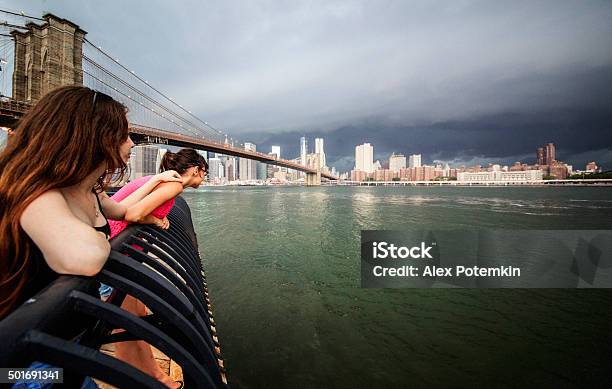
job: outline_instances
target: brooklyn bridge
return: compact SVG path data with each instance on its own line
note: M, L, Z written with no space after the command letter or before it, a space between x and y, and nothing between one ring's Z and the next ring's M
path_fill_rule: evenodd
M191 111L114 57L109 52L87 39L86 32L74 23L49 13L40 18L4 10L0 10L7 20L0 23L0 62L2 77L12 73L12 87L10 96L2 96L0 102L0 125L11 130L23 114L44 94L59 86L80 84L105 93L122 102L128 109L131 137L136 144L158 144L185 147L253 160L294 170L304 172L306 185L320 185L321 179L334 180L338 179L319 166L316 161L309 161L304 165L300 163L279 158L275 155L254 151L245 144L197 116Z

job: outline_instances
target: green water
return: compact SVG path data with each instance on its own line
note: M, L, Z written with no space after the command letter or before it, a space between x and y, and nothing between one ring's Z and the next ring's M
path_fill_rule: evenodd
M464 228L555 229L612 229L612 188L493 188L274 187L208 188L183 194L192 209L230 383L234 388L309 387L577 387L610 386L612 371L612 291L602 290L487 289L360 289L360 231L365 229Z

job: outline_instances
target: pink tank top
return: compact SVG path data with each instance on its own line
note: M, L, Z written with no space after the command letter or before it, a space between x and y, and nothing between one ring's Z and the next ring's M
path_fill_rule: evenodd
M130 182L123 187L110 198L116 202L120 202L150 180L152 176L145 176L136 179ZM175 202L174 197L173 199L168 200L151 212L151 215L161 219L165 217L169 213ZM129 223L123 220L119 221L109 219L109 222L111 230L111 238L117 235L127 227Z

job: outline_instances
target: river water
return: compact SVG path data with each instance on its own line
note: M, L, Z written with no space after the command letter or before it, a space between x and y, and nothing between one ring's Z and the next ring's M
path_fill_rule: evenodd
M612 229L612 188L520 187L511 188L441 187L207 187L183 193L192 210L230 385L236 388L359 387L564 387L608 386L612 383L612 291L577 289L361 289L360 284L360 230L479 228L510 229Z

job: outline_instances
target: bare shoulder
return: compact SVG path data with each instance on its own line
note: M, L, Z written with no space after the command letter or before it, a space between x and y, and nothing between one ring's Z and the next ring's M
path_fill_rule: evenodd
M155 187L154 191L163 191L167 193L171 193L175 195L178 194L182 193L183 189L184 189L182 183L180 182L164 182L159 184Z
M25 209L22 216L22 223L24 218L28 218L28 216L34 216L42 214L51 214L64 213L72 215L65 199L60 190L54 189L46 192L34 199Z

